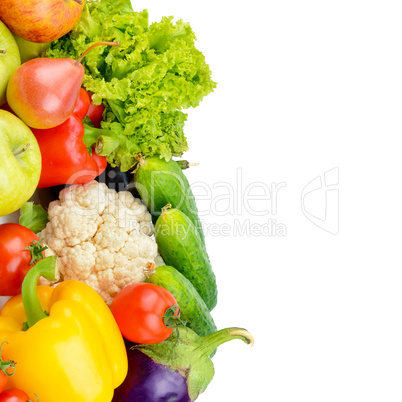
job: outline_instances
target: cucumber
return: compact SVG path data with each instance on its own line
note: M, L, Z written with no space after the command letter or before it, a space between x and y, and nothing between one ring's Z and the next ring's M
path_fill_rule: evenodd
M205 336L216 332L217 328L211 315L205 303L189 280L173 267L169 266L158 266L150 277L146 278L146 282L155 284L160 286L172 293L178 303L180 310L180 318L187 322L187 325L200 336Z
M194 196L189 185L188 181L179 164L172 160L168 162L158 156L153 156L141 161L137 170L134 175L134 181L141 198L147 207L153 217L154 224L160 215L162 208L169 204L178 209L187 215L196 227L203 242L204 242L204 235L201 223L198 216L198 211Z
M209 259L205 245L192 221L182 212L177 209L164 209L163 213L158 219L155 226L155 239L158 245L159 252L167 265L173 266L187 278L193 285L204 301L210 311L216 306L217 300L217 291L216 280Z

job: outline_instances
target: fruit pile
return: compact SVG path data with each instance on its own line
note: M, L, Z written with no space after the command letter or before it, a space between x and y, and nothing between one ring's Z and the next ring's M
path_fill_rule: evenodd
M129 0L65 0L22 2L15 0L0 0L0 200L0 217L9 222L11 213L19 212L19 223L0 224L0 296L10 297L0 311L0 401L83 402L192 402L206 389L215 374L211 358L222 343L236 339L252 344L254 337L245 329L234 327L217 330L211 311L217 305L217 285L208 255L194 197L184 172L189 163L172 159L187 150L183 127L186 116L180 109L197 105L215 86L203 56L194 46L195 37L188 24L168 18L149 26L147 12L134 13ZM44 190L52 202L37 206L30 199L39 196Z

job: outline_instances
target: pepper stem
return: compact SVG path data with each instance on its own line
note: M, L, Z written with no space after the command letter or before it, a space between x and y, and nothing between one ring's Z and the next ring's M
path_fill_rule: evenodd
M231 327L229 328L223 329L211 334L206 336L200 337L198 341L200 349L204 351L206 355L210 355L214 352L217 347L224 343L235 339L239 339L248 344L253 345L254 343L254 337L246 330L242 328Z
M113 46L119 46L119 43L117 42L113 42L102 41L95 43L85 50L75 64L78 66L84 57L94 48L98 46L104 45Z
M37 283L40 276L42 276L50 281L56 280L56 278L58 271L56 262L57 258L56 256L52 256L44 258L40 261L32 268L27 273L22 284L22 298L25 311L27 318L27 327L29 328L42 319L47 317L47 315L43 310L40 303L37 291Z
M117 140L105 135L100 135L97 140L95 148L96 155L97 154L101 156L106 156L110 154L112 152L119 146L120 142L117 138Z

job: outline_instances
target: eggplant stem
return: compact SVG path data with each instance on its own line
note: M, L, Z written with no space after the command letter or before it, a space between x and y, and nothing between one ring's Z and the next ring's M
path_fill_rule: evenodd
M201 347L207 355L211 355L217 347L218 347L222 344L232 340L237 339L241 340L247 344L254 345L254 337L246 329L234 327L223 329L211 334L200 338L198 341Z
M239 339L243 340L246 343L251 345L249 346L253 346L255 341L254 342L254 338L251 333L250 334L247 330L239 328L237 328L230 331L231 336L240 337Z

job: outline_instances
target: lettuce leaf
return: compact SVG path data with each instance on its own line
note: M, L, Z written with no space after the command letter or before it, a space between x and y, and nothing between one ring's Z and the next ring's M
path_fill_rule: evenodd
M26 227L32 231L32 232L37 233L41 232L46 226L49 221L48 213L42 206L38 204L34 204L33 202L26 202L20 210L19 224Z
M136 162L134 155L141 153L145 156L159 155L167 160L174 156L181 156L188 148L187 142L184 132L184 126L187 116L182 110L198 106L204 96L212 92L216 85L211 78L211 72L203 54L195 48L196 37L189 24L182 21L173 22L173 17L164 17L161 22L149 25L147 11L136 12L132 10L130 0L103 0L99 1L87 1L79 24L68 34L52 43L46 57L67 57L76 59L92 44L99 41L119 41L120 47L101 46L93 49L84 59L82 63L85 69L83 85L87 90L93 93L93 103L98 104L103 103L106 109L102 124L103 136L108 129L108 135L118 141L119 146L106 157L111 166L119 166L122 171L128 170Z

